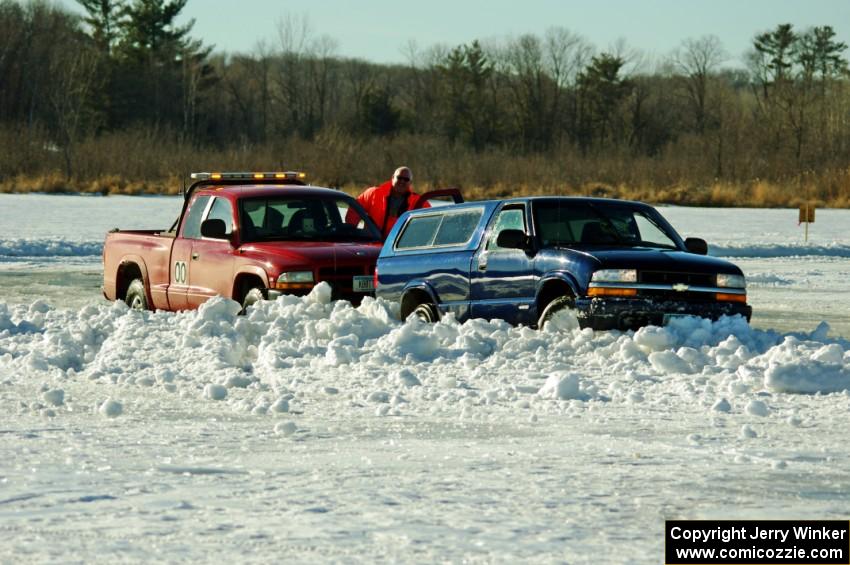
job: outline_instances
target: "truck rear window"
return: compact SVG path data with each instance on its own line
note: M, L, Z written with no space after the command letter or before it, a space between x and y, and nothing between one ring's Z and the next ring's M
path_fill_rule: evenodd
M201 239L200 227L203 214L206 210L208 202L211 197L207 195L202 195L195 198L192 202L184 223L183 232L183 237L190 239Z

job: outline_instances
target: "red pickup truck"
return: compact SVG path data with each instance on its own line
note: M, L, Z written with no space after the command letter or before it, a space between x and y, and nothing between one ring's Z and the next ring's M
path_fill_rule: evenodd
M355 199L337 190L305 185L303 173L196 173L191 176L195 181L186 192L181 214L169 231L114 230L107 234L103 251L104 280L103 293L108 300L122 300L135 309L183 310L196 308L210 297L221 295L238 301L245 308L263 298L273 299L282 294L306 294L319 282L326 281L331 285L334 299L346 299L358 304L364 295L374 295L374 267L382 244L380 231Z

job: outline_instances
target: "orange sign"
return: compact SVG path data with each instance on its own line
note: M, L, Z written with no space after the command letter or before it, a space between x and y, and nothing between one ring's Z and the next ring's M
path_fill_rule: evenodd
M805 204L799 207L799 216L798 223L815 223L815 205Z

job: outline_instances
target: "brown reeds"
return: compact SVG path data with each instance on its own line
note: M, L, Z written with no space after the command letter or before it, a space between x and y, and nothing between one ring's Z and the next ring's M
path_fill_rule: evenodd
M359 139L339 130L325 131L311 142L296 138L280 138L262 145L238 144L223 148L201 147L164 132L140 130L91 137L74 147L70 178L64 153L49 145L31 139L26 152L19 147L0 158L0 192L70 192L110 194L178 194L192 171L304 169L313 184L338 188L355 195L366 187L388 179L393 169L402 164L412 167L417 191L450 186L460 187L468 200L534 195L580 195L685 205L740 207L794 207L806 201L829 207L850 207L850 167L771 176L739 174L734 178L713 178L706 170L710 168L694 157L690 167L683 156L672 153L656 158L634 157L627 153L585 156L570 148L548 154L522 155L507 149L490 149L478 152L434 137L405 135L384 139ZM0 133L0 154L7 143L18 143L20 139Z

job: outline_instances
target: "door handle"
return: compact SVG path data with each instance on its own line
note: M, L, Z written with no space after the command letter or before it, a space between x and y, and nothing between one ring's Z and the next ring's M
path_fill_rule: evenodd
M197 253L192 253L191 257L193 261L194 260L198 260L199 258L199 254Z
M485 255L480 255L478 261L478 270L481 271L486 271L487 267L487 256Z

